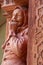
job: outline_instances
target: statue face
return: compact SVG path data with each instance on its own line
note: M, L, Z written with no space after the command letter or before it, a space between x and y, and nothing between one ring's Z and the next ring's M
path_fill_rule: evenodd
M24 19L23 12L19 9L15 9L13 13L12 20L12 21L17 22L18 27L19 26L22 25Z

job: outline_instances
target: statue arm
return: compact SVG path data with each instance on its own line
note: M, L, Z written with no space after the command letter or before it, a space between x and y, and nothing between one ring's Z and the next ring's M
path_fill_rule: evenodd
M27 51L27 44L28 40L26 34L23 38L23 36L15 37L13 43L15 44L13 45L12 46L13 49L11 50L19 57L24 57L22 56L28 53L26 53Z

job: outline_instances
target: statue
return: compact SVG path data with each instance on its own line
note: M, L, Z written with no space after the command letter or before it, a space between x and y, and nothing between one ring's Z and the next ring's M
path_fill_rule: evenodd
M27 17L28 19L27 14L28 16L27 10L28 12L27 7L24 7L16 6L14 11L13 12L11 20L7 23L9 23L9 33L7 38L5 42L2 46L2 47L4 51L2 62L2 64L0 65L26 65L27 57L27 50L28 36L28 22Z

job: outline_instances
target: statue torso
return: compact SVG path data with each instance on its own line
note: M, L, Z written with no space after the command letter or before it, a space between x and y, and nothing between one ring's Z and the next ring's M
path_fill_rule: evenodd
M8 42L6 43L6 46L4 50L3 61L4 63L7 63L8 62L8 65L9 65L9 61L10 61L10 63L13 63L17 65L17 63L19 63L19 65L22 64L22 65L25 65L25 62L26 62L26 54L27 54L27 43L28 41L27 41L28 40L28 28L25 29L19 33L15 36L12 35L12 37L8 40ZM13 60L13 61L12 60ZM11 61L12 61L12 62ZM15 63L16 62L16 63ZM23 63L24 62L24 63ZM6 64L7 65L7 64Z

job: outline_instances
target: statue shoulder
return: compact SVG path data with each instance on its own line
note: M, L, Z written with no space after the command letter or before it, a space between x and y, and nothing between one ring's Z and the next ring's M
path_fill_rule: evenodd
M27 36L28 34L28 27L26 28L16 35L21 36L22 36L26 34Z

